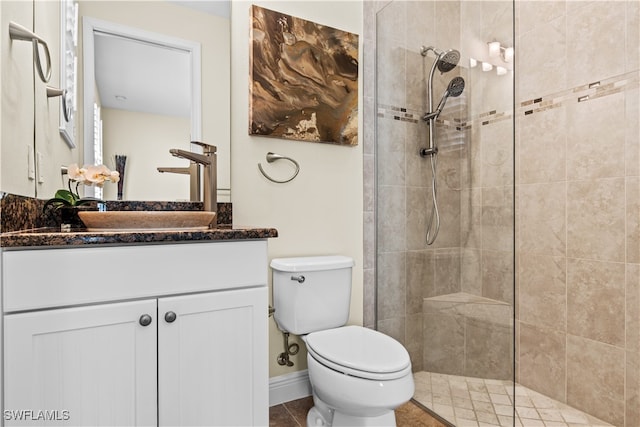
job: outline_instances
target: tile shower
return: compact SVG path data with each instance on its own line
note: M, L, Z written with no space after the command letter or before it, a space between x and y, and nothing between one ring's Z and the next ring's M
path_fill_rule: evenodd
M411 355L416 377L416 400L455 425L595 425L640 426L640 171L639 110L640 4L636 1L460 1L409 1L365 2L364 184L365 188L365 267L365 307L365 324L390 334L405 344ZM431 165L417 153L428 142L428 128L422 117L426 111L426 77L435 57L420 55L421 45L460 50L461 61L453 71L433 77L436 103L452 78L459 75L467 81L462 96L449 99L436 127L438 144L437 177L441 230L433 246L426 244L425 231L431 203ZM516 50L515 65L487 56L487 42L496 40ZM496 73L496 65L514 69L501 76ZM482 72L481 61L491 62L494 70ZM479 62L471 68L470 58Z

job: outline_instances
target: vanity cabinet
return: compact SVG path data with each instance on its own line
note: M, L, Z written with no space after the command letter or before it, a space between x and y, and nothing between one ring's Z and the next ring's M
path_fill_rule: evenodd
M267 322L267 263L266 240L163 245L3 251L2 255L4 302L4 412L6 425L25 425L6 418L7 411L28 409L47 411L57 417L56 425L266 425L268 421ZM70 275L56 274L62 271L73 271Z

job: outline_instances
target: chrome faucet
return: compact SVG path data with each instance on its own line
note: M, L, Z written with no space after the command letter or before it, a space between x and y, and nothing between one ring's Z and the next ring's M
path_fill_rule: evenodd
M200 173L200 166L198 163L191 161L189 167L157 167L158 172L162 173L166 173L187 174L190 176L190 201L201 201L201 193L200 188L201 184Z
M203 165L204 173L203 196L204 211L217 212L217 157L216 153L217 147L197 141L190 141L203 147L203 154L177 149L170 149L169 151L173 156L186 159L199 164Z

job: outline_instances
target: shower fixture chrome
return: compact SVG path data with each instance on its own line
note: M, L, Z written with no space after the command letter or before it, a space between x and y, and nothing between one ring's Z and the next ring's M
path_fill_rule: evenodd
M460 54L458 50L452 49L442 51L432 46L426 47L422 45L421 51L422 56L426 56L429 51L432 51L437 57L435 64L441 73L445 73L450 71L454 69L457 65L460 59Z
M463 78L458 76L452 79L444 93L442 98L435 110L431 112L424 115L423 120L430 122L436 119L441 113L446 103L446 100L450 97L457 97L461 95L463 91L465 86L465 82Z
M420 157L430 157L432 176L432 209L427 223L426 242L428 246L434 243L440 228L440 218L437 201L437 184L436 175L438 150L435 139L435 120L440 114L449 96L458 97L464 89L464 79L457 77L451 80L440 102L435 110L433 104L433 78L436 67L443 74L452 70L456 67L460 59L460 52L454 49L444 50L440 50L432 46L427 47L422 46L420 52L425 58L430 50L436 55L436 59L433 63L430 70L427 83L427 107L429 112L423 116L423 120L426 121L429 127L429 136L428 147L419 149Z

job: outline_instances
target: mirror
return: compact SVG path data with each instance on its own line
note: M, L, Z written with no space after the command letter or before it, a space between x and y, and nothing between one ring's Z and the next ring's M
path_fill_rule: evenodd
M230 6L228 1L195 1L108 2L80 1L79 10L83 36L82 53L83 68L84 148L83 162L87 164L103 163L115 170L115 154L127 156L124 178L124 200L189 200L189 176L185 174L161 173L156 168L187 168L188 162L169 155L169 148L198 151L200 147L190 144L193 139L218 146L219 201L229 201L230 191L230 97ZM116 199L117 189L115 185L105 185L103 194L93 194L108 200Z

